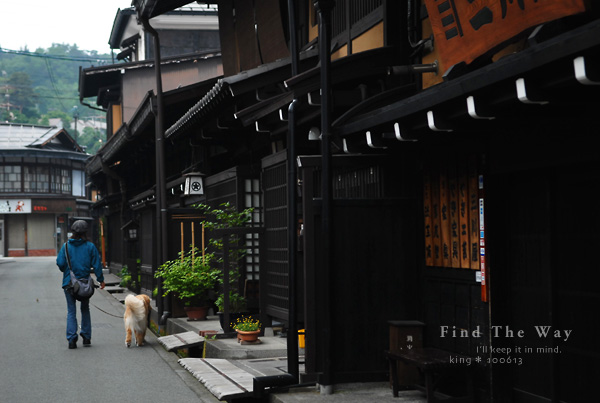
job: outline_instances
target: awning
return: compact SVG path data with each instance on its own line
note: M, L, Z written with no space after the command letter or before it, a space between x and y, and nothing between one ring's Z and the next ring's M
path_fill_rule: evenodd
M149 130L153 130L155 104L153 91L148 91L144 98L128 123L122 125L116 133L112 136L107 141L87 165L87 171L91 175L102 170L102 162L107 163L112 163L128 152L128 147L140 147L133 140L143 137ZM202 82L169 91L164 93L164 101L167 120L167 123L172 123L174 119L190 107L199 94L204 93L213 86L218 79L214 78ZM154 137L145 136L146 141L154 141Z
M396 64L397 51L392 48L385 47L350 55L332 62L332 69L331 78L332 86L342 86L352 82L354 87L359 83L363 83L375 77L385 77L388 73L388 69ZM294 77L290 77L283 82L288 92L279 94L255 104L236 113L235 117L241 120L243 125L249 125L271 114L287 108L294 98L299 98L314 92L315 98L319 98L320 84L320 67L316 66ZM310 117L314 118L320 115L320 108L313 108L313 112L306 110L298 114L300 119ZM283 122L279 126L288 127L284 119L279 119ZM273 130L271 134L278 134L277 130ZM408 90L404 86L403 91Z
M165 138L174 138L193 127L201 127L209 120L217 118L226 106L234 105L233 99L248 94L254 94L254 102L259 103L261 98L261 92L263 88L283 83L291 75L290 58L285 58L272 63L266 64L250 70L244 71L236 75L223 78L218 81L211 90L170 127L165 132ZM306 70L317 63L317 51L306 51L300 57L301 68ZM230 119L237 119L232 112Z
M79 94L80 100L91 97L98 97L105 89L115 89L118 93L120 90L122 71L141 69L152 69L154 66L154 60L145 60L141 61L112 64L107 66L103 66L80 69L79 78ZM192 63L199 59L203 59L219 55L213 51L203 52L165 58L161 60L161 66L178 65L184 62L188 62Z
M175 9L186 5L194 2L187 0L134 0L132 4L138 12L141 17L149 19Z
M600 65L598 56L600 48L600 19L538 43L536 36L529 39L530 47L459 77L451 79L417 94L380 107L374 107L367 102L356 107L354 116L349 116L334 123L333 128L336 134L347 138L373 131L391 132L399 140L403 140L415 133L453 130L452 122L459 118L476 124L492 119L495 113L509 113L516 108L531 108L547 102L560 102L567 107L581 101L584 96L600 87L587 84L600 78L590 78L590 74L600 75Z

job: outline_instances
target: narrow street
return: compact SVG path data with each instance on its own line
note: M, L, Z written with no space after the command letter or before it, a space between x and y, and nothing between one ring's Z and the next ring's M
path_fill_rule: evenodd
M0 373L0 402L13 403L41 401L48 402L136 402L143 401L216 402L213 396L195 379L177 363L177 357L172 353L168 353L160 346L152 333L147 333L147 346L126 348L124 343L123 314L125 307L104 290L97 290L91 301L92 331L92 346L84 349L80 338L77 349L69 351L65 336L66 318L66 304L61 284L62 275L55 263L55 257L0 259Z

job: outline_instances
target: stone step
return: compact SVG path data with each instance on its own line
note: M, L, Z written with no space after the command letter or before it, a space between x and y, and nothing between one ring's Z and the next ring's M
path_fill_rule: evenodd
M179 333L158 338L158 342L168 351L175 351L181 349L198 347L204 344L205 338L201 336L196 332L192 331L187 332Z
M242 344L235 338L218 338L207 343L205 357L210 358L218 358L239 360L240 359L253 359L279 357L287 355L287 347L286 340L278 337L260 337L260 343L253 345Z
M111 293L112 296L119 301L119 302L124 303L125 299L128 295L135 295L134 293L128 290L121 292Z
M108 286L117 286L120 284L121 280L119 277L113 274L109 273L103 273L104 277L105 285ZM93 278L97 283L97 281L96 277L94 273L92 273Z
M106 286L117 286L120 284L121 280L122 279L117 276L113 274L109 273L108 274L104 274L104 278Z
M123 293L127 291L127 288L122 287L118 286L106 286L105 289L107 292L112 294L119 293Z

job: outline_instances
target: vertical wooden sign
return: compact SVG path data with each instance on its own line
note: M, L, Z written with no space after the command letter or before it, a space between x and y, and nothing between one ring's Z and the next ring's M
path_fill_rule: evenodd
M442 256L441 226L440 228L441 221L440 216L440 190L439 169L436 165L435 169L431 169L431 220L432 224L433 256L435 266L439 266L443 265Z
M434 266L434 250L432 217L431 186L431 173L428 167L424 170L423 181L423 197L424 219L425 254L425 260L426 266Z
M458 182L456 163L452 158L448 164L448 204L450 227L450 253L451 267L456 268L460 268L460 239L459 216Z
M441 165L439 175L439 193L440 219L441 241L441 248L442 266L447 267L451 267L451 229L449 205L449 198L448 175L446 167L447 166Z
M462 268L469 269L471 264L470 260L471 252L469 229L469 192L467 170L467 162L463 159L461 159L458 164L458 207L459 221L460 243L460 267Z

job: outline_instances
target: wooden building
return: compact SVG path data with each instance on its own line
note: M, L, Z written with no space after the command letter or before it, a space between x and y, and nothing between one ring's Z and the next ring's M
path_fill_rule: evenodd
M162 256L174 256L178 250L168 243L183 219L194 221L186 207L199 200L214 205L228 200L239 208L256 207L264 235L245 274L259 285L259 310L264 319L282 321L288 329L288 371L295 380L318 382L327 393L337 383L388 379L389 321L422 321L422 344L473 358L477 395L481 401L586 401L599 374L593 362L600 352L594 341L600 333L594 310L600 295L586 275L594 266L595 228L600 216L588 203L600 178L600 167L594 139L600 77L600 24L598 7L581 0L534 2L530 1L482 0L477 2L358 0L260 0L254 1L222 0L218 2L222 73L190 82L180 88L150 93L122 126L88 166L92 179L105 193L104 206L119 217L111 226L120 230L133 220L142 228L141 250L142 272L152 273ZM148 20L185 4L186 0L133 1L140 20ZM188 173L203 177L204 194L185 196L178 189ZM306 331L305 372L298 373L296 330ZM114 253L124 242L113 233ZM152 125L162 110L164 125ZM164 142L164 160L154 157ZM89 69L82 72L84 79L94 80Z
M49 256L55 256L67 239L74 219L85 219L91 221L90 196L86 186L85 163L90 156L82 149L66 130L60 127L23 124L0 123L0 257Z

